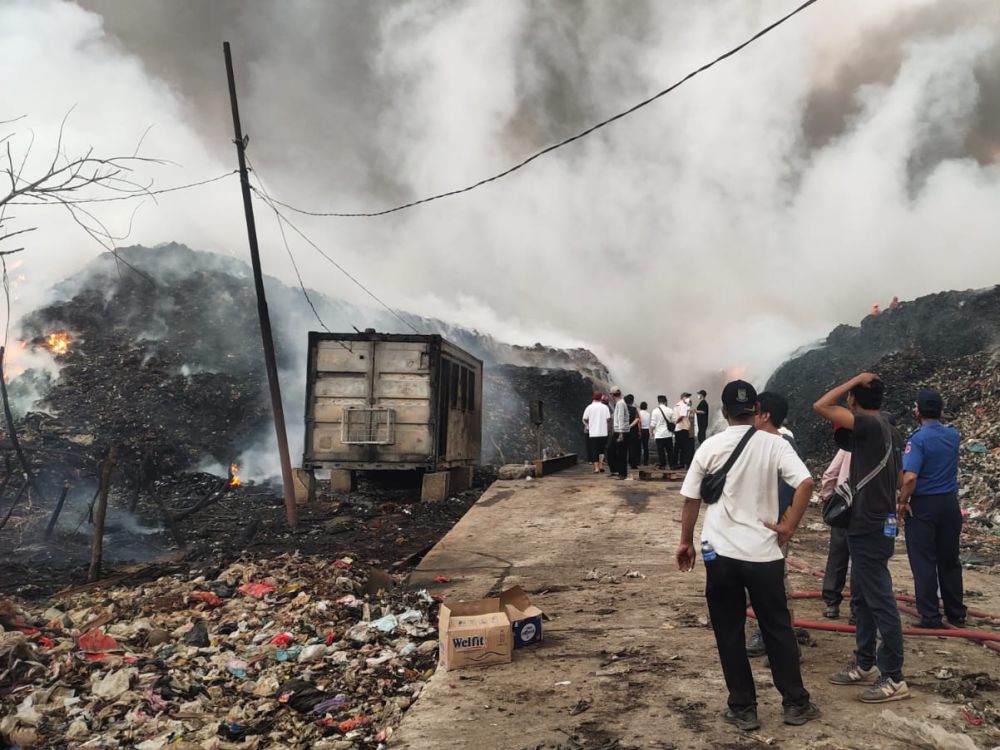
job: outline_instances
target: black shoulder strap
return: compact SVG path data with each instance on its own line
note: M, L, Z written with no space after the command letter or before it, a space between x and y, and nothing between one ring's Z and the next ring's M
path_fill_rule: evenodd
M745 434L720 471L721 475L727 475L743 451L752 436L756 432L756 428L751 426L749 430Z

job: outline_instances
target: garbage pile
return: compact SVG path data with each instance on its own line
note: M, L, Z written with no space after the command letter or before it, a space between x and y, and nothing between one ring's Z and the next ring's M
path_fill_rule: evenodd
M1000 285L982 290L944 292L919 298L876 316L869 316L858 326L838 326L821 342L794 356L778 368L767 384L766 388L784 394L790 402L789 426L795 433L799 448L808 457L821 460L831 454L830 426L813 413L812 404L829 389L859 372L870 371L882 375L883 358L898 353L912 355L903 376L890 384L890 397L897 395L911 404L902 411L909 413L916 388L925 383L933 383L936 371L959 359L990 351L996 343L996 332L1000 324ZM950 382L953 374L942 370L940 379Z
M581 453L585 451L582 412L591 401L594 389L602 386L579 372L507 365L501 365L486 371L484 375L484 397L483 453L485 461L496 464L519 463L537 458L538 439L530 419L530 400L543 401L544 422L541 428L541 446L551 456L567 453Z
M172 575L138 587L86 588L41 606L24 607L0 599L0 742L19 748L136 748L140 750L247 750L275 747L322 750L380 747L391 736L404 711L418 695L437 664L436 603L426 591L403 591L384 575L368 577L349 557L328 561L315 557L286 556L238 562L213 574Z

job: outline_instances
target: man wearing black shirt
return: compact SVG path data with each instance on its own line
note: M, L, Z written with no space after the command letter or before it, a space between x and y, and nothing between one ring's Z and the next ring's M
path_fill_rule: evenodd
M705 441L709 418L709 408L707 400L707 392L704 390L698 390L699 401L696 407L697 425L697 439L699 445Z
M877 678L859 697L863 703L880 703L904 699L911 695L903 676L903 640L901 623L887 563L895 551L895 530L887 534L886 518L895 513L897 491L901 484L903 439L880 411L885 387L877 376L864 373L831 390L814 404L815 411L824 418L851 431L850 485L854 492L847 534L851 565L851 584L852 604L857 620L855 661L829 678L833 684L850 685ZM858 490L859 483L870 475L874 477ZM838 403L846 397L848 408Z

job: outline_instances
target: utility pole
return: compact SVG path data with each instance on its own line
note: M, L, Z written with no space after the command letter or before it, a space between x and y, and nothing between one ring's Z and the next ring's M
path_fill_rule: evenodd
M263 281L251 194L246 162L245 151L247 142L243 136L239 114L232 58L229 42L224 42L224 52L233 119L235 139L252 265L265 363L268 380L282 476L284 501L287 523L292 530L296 529L298 520L288 443L273 340Z

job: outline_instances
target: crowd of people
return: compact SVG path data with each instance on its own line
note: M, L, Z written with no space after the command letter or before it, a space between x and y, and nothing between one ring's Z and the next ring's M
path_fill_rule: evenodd
M958 627L966 622L958 537L963 523L958 499L959 432L941 421L944 405L939 392L922 388L914 399L914 412L922 425L905 440L896 426L893 417L882 410L885 386L877 376L865 372L829 391L812 406L832 427L831 449L836 451L820 486L824 519L831 526L829 557L823 586L826 618L839 618L845 583L850 579L851 624L856 624L854 658L828 678L833 685L863 687L857 698L871 705L910 698L904 672L903 628L888 564L897 544L897 529L904 529L920 620L912 625L918 628L943 628L943 618ZM675 561L682 572L693 570L699 552L706 569L706 598L729 698L722 718L747 732L758 728L757 696L749 657L766 654L775 686L782 696L784 723L799 726L821 715L802 681L801 658L791 613L785 560L789 544L813 495L814 479L798 454L792 434L784 426L789 404L779 393L758 393L749 382L733 381L722 390L722 412L727 428L708 438L698 435L698 449L689 460L681 492L684 502L680 542ZM676 451L676 437L683 424L687 432L697 427L690 421L691 404L683 398L672 410L663 409L663 419L671 424L678 466L685 466L684 451ZM620 420L616 410L612 423L615 435L632 425L626 402ZM747 606L753 607L758 630L745 641ZM694 530L702 505L707 506L699 546L694 545Z
M682 393L677 403L671 408L665 395L659 395L655 406L651 409L645 400L636 405L634 394L622 395L621 389L614 385L607 394L594 390L592 402L585 410L582 418L587 446L587 455L595 473L603 473L607 470L612 478L623 480L631 479L629 472L651 464L651 441L656 448L657 469L686 469L691 465L697 445L705 441L709 422L709 409L706 390L697 391L697 400L688 392Z

